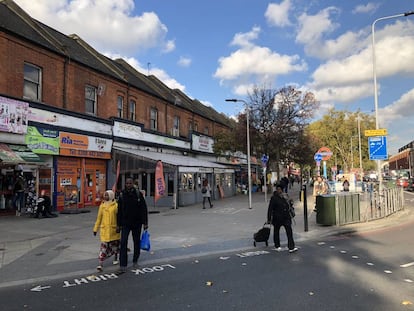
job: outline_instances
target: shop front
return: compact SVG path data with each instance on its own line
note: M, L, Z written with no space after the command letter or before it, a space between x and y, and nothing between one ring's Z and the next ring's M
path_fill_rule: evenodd
M53 194L53 201L58 211L96 206L100 205L104 193L107 189L107 167L108 161L111 157L112 140L110 139L60 131L59 134L59 156L54 156L54 167L55 171L54 176L55 181Z
M152 206L163 206L176 207L190 205L202 202L201 184L204 179L208 180L213 191L213 199L220 199L220 188L218 188L214 176L214 169L221 169L220 174L225 173L230 175L231 177L226 176L229 187L234 189L234 171L216 163L198 159L189 155L184 156L183 154L177 151L170 150L159 152L148 150L140 150L137 146L115 143L113 150L113 171L115 171L116 164L120 162L120 175L118 180L117 189L122 189L125 184L125 178L131 177L137 180L140 188L146 192L147 205ZM155 167L158 160L162 161L164 169L164 177L166 185L166 191L167 195L154 203L155 179ZM227 186L222 188L227 195L234 195Z
M26 212L26 206L27 186L29 182L33 183L35 192L37 193L40 167L46 164L42 160L39 156L35 154L25 145L20 145L0 143L0 167L1 171L0 178L0 214L13 214L16 209L15 201L19 191L21 191L22 199L22 203L21 211ZM18 191L16 187L20 178L21 182L19 186L23 189Z

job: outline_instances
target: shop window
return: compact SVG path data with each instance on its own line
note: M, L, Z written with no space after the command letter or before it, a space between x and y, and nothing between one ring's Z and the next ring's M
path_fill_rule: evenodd
M123 114L124 98L121 96L117 96L117 117L122 118L123 118Z
M193 174L189 173L182 173L181 176L180 181L181 191L190 192L194 191L194 181Z
M85 111L87 114L96 115L97 105L96 106L97 98L97 92L96 88L92 86L86 85L85 88Z
M41 101L42 72L41 68L28 63L24 63L24 78L23 93L23 97L28 99L37 101Z
M167 177L168 178L167 183L167 188L168 196L173 196L174 192L174 175L171 173L169 173Z
M225 185L229 188L233 187L232 186L232 174L225 174Z

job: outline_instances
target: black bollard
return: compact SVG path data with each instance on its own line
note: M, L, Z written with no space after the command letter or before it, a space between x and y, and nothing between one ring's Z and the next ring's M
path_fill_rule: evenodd
M304 209L304 231L307 232L308 230L308 217L307 200L306 185L303 185L302 188L303 205Z

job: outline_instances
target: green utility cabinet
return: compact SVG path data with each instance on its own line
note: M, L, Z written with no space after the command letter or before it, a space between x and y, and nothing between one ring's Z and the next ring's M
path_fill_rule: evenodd
M316 197L316 223L320 225L324 225L328 226L333 225L341 225L358 222L360 221L360 202L358 193L340 193L338 194L322 195Z
M335 195L318 195L320 196L316 196L316 220L317 224L324 225L335 225L336 223L336 210Z

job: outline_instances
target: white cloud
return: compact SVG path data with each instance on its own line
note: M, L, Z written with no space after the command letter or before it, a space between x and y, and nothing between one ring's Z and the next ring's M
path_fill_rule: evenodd
M99 51L112 51L115 47L118 52L130 55L137 52L153 48L157 48L164 47L165 51L171 51L175 45L165 39L168 31L167 27L163 24L154 12L144 12L140 15L133 15L134 5L134 0L117 0L119 1L105 0L96 1L92 0L44 0L40 1L26 0L17 0L15 2L33 17L56 29L65 34L70 34L75 33Z
M171 89L178 89L185 93L185 86L180 83L170 76L163 70L159 68L155 67L143 67L141 63L137 59L133 57L128 57L117 54L105 53L104 55L112 59L116 59L120 58L126 61L130 65L138 71L146 74L149 70L149 74L155 76L164 83Z
M353 15L354 14L374 13L379 7L380 5L379 3L375 3L371 2L364 5L357 5L352 11Z
M307 43L305 47L305 51L307 55L321 59L336 59L345 57L356 53L367 46L368 39L366 30L363 30L358 32L353 32L349 31L345 33L334 39L316 41Z
M316 15L309 15L305 13L301 14L298 19L299 26L296 38L297 42L305 45L312 44L320 41L324 34L330 33L338 27L338 25L332 22L330 18L330 15L338 12L338 9L334 7L329 7L322 10Z
M391 104L383 108L379 109L378 113L379 117L379 122L383 127L387 127L397 120L402 121L400 120L404 118L412 120L414 116L414 89L411 90L402 95L400 98Z
M319 88L315 88L313 92L314 92L316 97L318 101L329 103L336 103L340 102L345 103L351 103L365 97L372 96L373 83L366 82L366 83L357 84L348 86L330 86ZM313 88L310 86L311 90Z
M220 79L222 84L229 83L233 85L238 85L235 90L236 94L246 94L245 90L246 85L257 84L262 84L268 82L272 82L279 75L285 75L294 72L307 70L307 65L302 61L298 55L282 55L275 52L266 47L257 46L252 41L257 39L261 28L255 27L249 32L236 34L230 44L240 46L240 48L228 56L219 58L219 65L213 77Z
M165 42L163 49L163 53L168 53L175 50L175 40L169 40Z
M291 1L289 0L285 0L280 3L281 4L271 3L269 4L265 13L265 16L267 21L269 25L282 27L291 25L291 23L289 19L289 12L291 8Z
M188 67L190 66L192 62L191 58L181 56L179 60L178 61L178 65L182 67Z
M230 44L242 47L250 47L254 44L250 41L257 39L261 30L260 27L253 27L253 28L250 32L244 33L237 33Z

